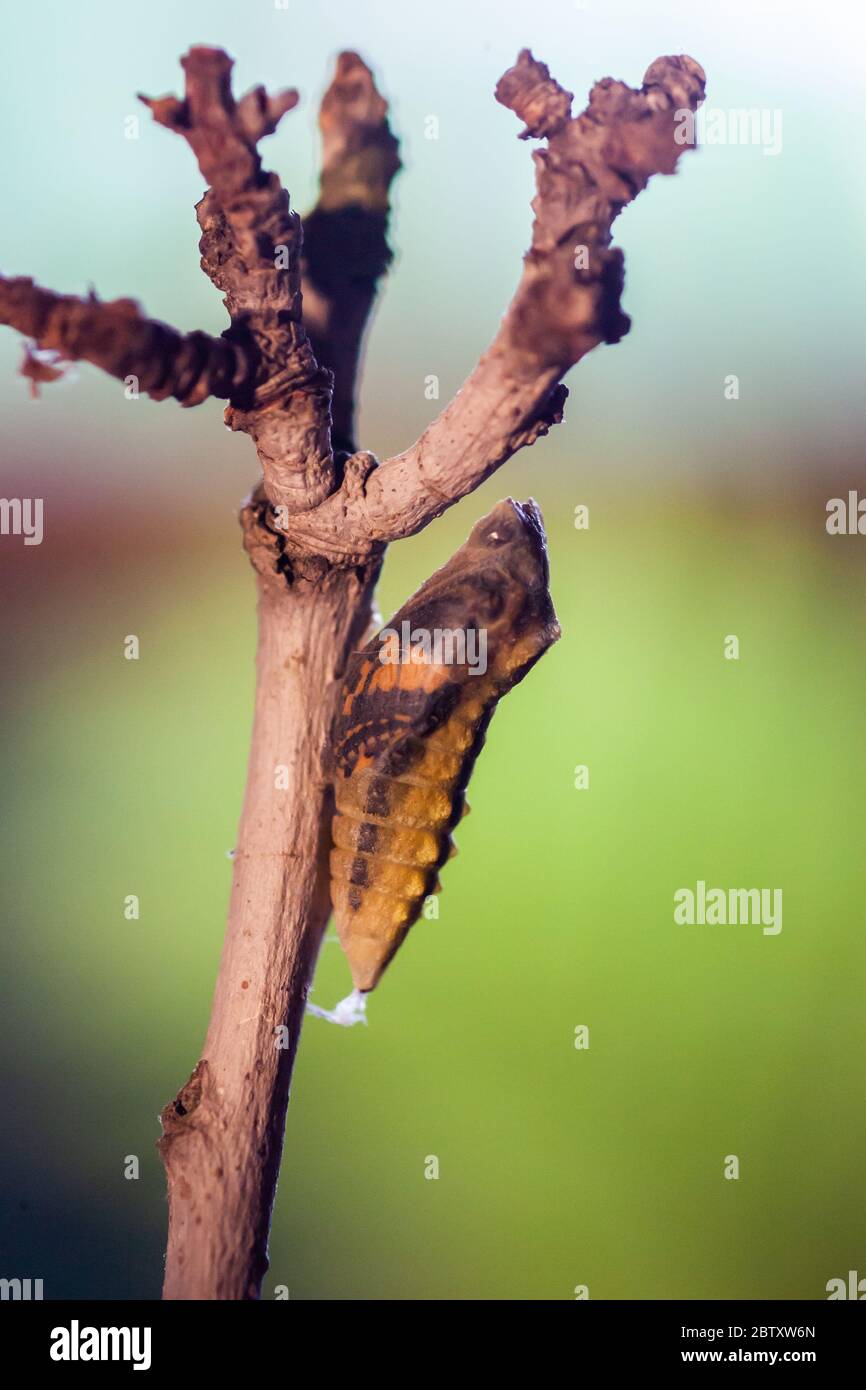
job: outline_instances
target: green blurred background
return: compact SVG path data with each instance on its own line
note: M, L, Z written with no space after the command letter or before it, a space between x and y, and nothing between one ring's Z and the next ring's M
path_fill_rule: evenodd
M447 556L499 496L536 496L546 517L563 639L496 715L434 922L421 921L370 1003L370 1027L347 1032L310 1020L299 1051L266 1285L302 1299L570 1299L579 1283L595 1298L824 1298L827 1280L866 1267L863 1208L863 852L864 538L826 535L825 502L863 484L863 142L856 139L862 23L855 6L837 3L458 3L408 6L357 0L276 9L273 0L152 1L145 11L51 0L17 13L2 52L2 269L68 292L131 295L181 329L225 327L220 299L198 269L193 210L202 183L185 144L142 118L137 141L123 135L136 93L178 90L178 57L193 41L220 44L237 56L237 87L298 85L305 101L264 149L302 211L315 195L315 108L337 50L355 46L375 67L404 146L392 238L398 254L369 340L360 439L381 457L408 446L440 406L424 398L424 377L438 374L444 404L494 332L528 244L533 170L513 116L493 101L495 80L527 44L579 98L606 73L636 83L658 53L690 51L707 68L709 105L782 110L783 150L708 145L644 194L615 227L627 260L628 339L594 354L572 374L566 422L419 537L391 548L379 594L386 615ZM2 1151L0 1276L44 1278L46 1297L158 1297L165 1215L156 1115L199 1058L222 936L251 715L254 597L234 513L256 475L249 441L224 431L218 402L193 411L134 401L88 366L31 402L17 372L20 342L0 334L3 495L45 498L45 542L0 541L3 587ZM674 925L673 892L697 881L783 889L784 930ZM325 943L314 998L329 1005L349 988L340 947ZM123 660L125 634L140 636L141 661ZM124 920L124 897L140 895L140 921ZM725 1155L740 1156L740 1180L723 1179ZM723 659L725 635L739 636L740 661ZM724 400L726 374L740 376L740 400ZM141 1179L124 1180L124 1157L139 1156ZM575 765L589 765L590 789L574 789ZM590 507L590 529L573 528L576 505ZM574 1049L577 1025L590 1027L589 1050ZM424 1179L426 1156L439 1157L439 1181ZM440 139L424 139L429 114L439 116Z

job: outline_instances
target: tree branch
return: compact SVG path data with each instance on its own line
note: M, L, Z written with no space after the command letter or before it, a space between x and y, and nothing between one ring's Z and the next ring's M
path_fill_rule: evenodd
M333 372L332 428L334 448L354 453L354 415L357 377L363 337L379 281L392 257L387 241L390 184L400 167L399 145L387 122L388 105L376 88L372 72L355 52L343 52L338 56L335 75L321 102L319 123L322 139L322 164L319 200L304 220L302 275L304 323L318 362Z
M388 254L385 237L389 186L399 164L383 101L361 59L344 53L322 105L323 173L307 252L302 260L300 224L276 175L263 172L256 144L296 102L293 91L269 99L261 87L235 103L230 90L231 60L219 50L193 47L184 60L186 96L148 101L156 119L187 139L210 186L198 207L203 267L223 293L232 324L221 339L179 333L143 318L131 300L106 304L50 294L25 280L0 281L0 316L47 348L89 360L117 376L137 375L141 389L191 404L211 393L228 399L227 423L252 435L262 464L263 484L242 511L245 545L256 572L259 600L256 712L224 948L202 1060L163 1116L162 1150L169 1182L169 1235L164 1293L167 1298L247 1299L259 1295L290 1080L308 989L329 907L326 864L333 804L326 757L341 678L371 619L371 598L385 542L414 533L479 484L501 463L561 419L566 371L597 343L618 341L629 325L620 308L623 256L610 245L613 219L656 172L673 172L681 148L674 139L674 111L700 104L704 73L689 57L658 59L637 92L608 78L594 86L586 112L573 120L570 97L526 51L498 85L497 97L526 123L524 137L537 138L533 239L514 298L492 344L456 397L410 449L380 465L366 450L335 459L330 444L331 366L337 377L334 411L338 444L351 444L353 401L362 334ZM309 299L310 342L301 321L301 270ZM37 362L30 374L49 376L53 369Z
M246 543L257 572L259 629L255 714L245 797L234 857L229 917L208 1030L200 1060L187 1083L163 1112L160 1148L169 1181L169 1226L163 1298L241 1300L256 1298L267 1266L267 1238L282 1149L291 1074L313 971L329 913L328 856L333 801L324 765L336 681L370 622L370 601L379 565L332 572L310 584L296 575L290 585L276 569L261 538L247 533Z
M301 321L300 254L301 224L277 175L263 171L257 149L257 140L274 131L282 115L297 103L297 93L289 90L269 98L262 87L254 88L236 103L231 92L232 61L222 50L194 46L182 60L185 76L185 97L142 98L158 122L186 138L210 187L197 207L203 268L223 295L232 322L226 338L252 344L258 362L251 405L244 409L229 405L225 419L230 428L248 433L255 442L262 466L264 491L272 504L293 512L314 508L333 490L336 477L330 442L330 374L319 367Z
M409 450L376 467L371 455L359 456L340 489L309 515L292 518L285 528L287 550L325 554L335 563L354 563L378 544L414 534L477 486L516 451L559 422L566 393L560 378L600 342L615 343L626 333L630 322L620 309L623 275L623 254L611 245L611 225L618 214L645 186L653 173L672 173L684 147L675 141L675 111L696 108L704 98L704 70L689 56L660 58L649 67L640 91L608 78L596 83L584 114L570 118L571 97L550 76L547 68L525 49L497 86L497 98L527 122L523 137L545 138L546 146L535 151L536 189L532 243L518 288L494 341L454 399Z
M0 278L0 323L13 327L34 341L39 348L56 352L64 361L86 360L118 379L136 378L137 388L156 399L175 398L184 406L195 406L210 396L242 400L251 387L254 361L242 344L197 331L184 336L162 322L145 318L133 299L100 302L93 294L87 299L57 294L36 285L30 278Z

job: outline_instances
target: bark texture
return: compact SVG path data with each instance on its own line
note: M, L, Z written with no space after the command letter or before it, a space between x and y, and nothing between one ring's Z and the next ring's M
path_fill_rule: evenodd
M160 1148L168 1176L169 1222L164 1298L244 1300L257 1297L267 1265L267 1237L281 1156L290 1078L311 977L329 912L328 861L331 795L323 763L331 706L327 696L350 652L364 637L377 569L334 571L318 584L298 579L290 588L270 564L258 573L259 633L256 706L246 792L234 860L229 922L202 1059L179 1094L163 1111ZM258 562L272 559L250 518L249 544Z
M332 803L325 761L338 681L370 623L372 592L386 542L413 534L477 486L518 449L533 442L562 418L565 372L597 344L617 342L630 324L620 307L623 255L611 245L611 223L655 173L672 173L683 148L674 139L676 111L698 107L705 91L703 70L689 57L659 58L636 90L607 78L594 86L585 112L571 116L572 98L526 50L498 84L496 97L524 122L523 138L537 139L533 237L514 298L491 345L455 398L407 451L382 463L355 444L354 407L363 336L378 282L391 257L386 241L389 190L400 160L371 71L355 53L343 53L321 106L322 171L319 201L307 220L307 238L277 175L263 170L257 144L298 101L293 89L270 97L260 86L236 101L231 90L231 60L220 50L195 46L184 58L185 95L145 99L156 121L187 140L209 187L197 207L202 267L222 293L231 324L220 337L181 333L145 317L130 299L104 303L52 293L23 278L0 279L0 319L30 339L23 372L35 384L52 380L64 359L86 359L116 377L136 376L143 392L193 405L213 396L227 401L226 423L252 437L262 468L262 482L242 510L245 544L256 573L259 601L256 711L224 950L202 1059L162 1117L170 1212L164 1297L176 1299L257 1298L267 1263L267 1234L279 1167L289 1085L308 989L328 912L327 860Z
M387 121L387 104L376 89L371 72L356 53L347 52L340 55L334 80L323 100L319 118L322 146L320 197L316 205L305 218L301 266L304 324L318 362L333 372L332 441L335 450L355 452L355 385L365 328L375 296L377 283L392 258L387 239L390 185L400 166L398 146Z
M27 277L0 279L0 322L14 326L42 350L56 354L59 361L86 360L121 381L133 376L137 390L159 400L172 397L185 406L195 406L209 397L244 399L252 386L254 358L244 345L198 331L185 335L160 322L144 317L135 301L127 298L103 303L94 295L84 299L43 290Z

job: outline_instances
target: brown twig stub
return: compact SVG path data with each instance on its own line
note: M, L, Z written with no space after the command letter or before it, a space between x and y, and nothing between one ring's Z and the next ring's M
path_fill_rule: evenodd
M55 352L61 361L86 360L119 380L134 378L136 389L157 399L174 398L185 406L195 406L210 397L242 399L252 380L253 363L242 345L197 331L184 336L164 323L144 317L135 301L126 298L103 303L92 294L87 300L42 289L27 278L0 279L0 322L15 328L42 349Z
M520 139L550 137L570 119L573 93L566 91L552 78L547 65L536 60L527 48L519 54L516 64L500 78L495 91L496 99L514 111L525 124L525 129L520 134Z
M302 323L300 266L301 224L277 175L263 170L256 142L274 131L281 117L297 103L297 93L291 90L270 98L259 86L236 102L231 91L232 60L220 49L193 46L183 59L185 98L143 98L157 121L187 139L209 188L197 208L203 269L222 293L231 322L226 338L247 345L257 358L252 401L244 408L229 406L225 423L252 436L262 465L265 491L273 504L293 512L313 508L334 489L334 471L330 437L330 374L318 364Z
M290 210L288 195L276 174L263 171L256 141L275 130L281 116L298 102L297 92L290 91L270 100L259 87L236 103L231 92L232 61L222 50L194 46L181 61L185 76L185 99L141 97L158 123L184 136L210 189L199 206L204 269L226 296L226 306L234 324L241 323L251 333L262 353L261 377L276 348L288 346L294 355L304 357L303 333L297 331L301 321L298 255L301 234L299 217ZM316 374L316 363L308 358L295 364L300 378L303 365L310 377Z
M372 71L356 52L344 51L338 55L335 75L321 102L318 122L322 141L320 208L330 210L351 206L388 213L391 181L400 168L399 145L388 124L388 103L377 89Z
M526 258L524 276L504 326L517 351L529 352L541 365L558 362L570 366L600 342L616 342L628 331L629 321L619 307L623 276L622 253L610 247L611 225L622 209L644 189L653 173L672 174L683 147L676 142L674 112L682 106L694 110L704 96L704 73L690 57L660 59L650 68L640 91L606 77L594 86L586 110L576 118L562 117L558 86L550 79L539 84L537 66L525 52L499 85L496 97L526 119L527 102L539 124L551 128L547 146L534 152L537 188L531 249ZM551 107L557 119L544 116Z
M334 448L352 453L356 447L354 420L357 376L364 333L380 279L392 259L387 240L390 187L400 165L398 142L389 128L387 103L378 90L371 70L355 52L343 52L338 57L335 75L322 100L319 117L322 146L320 192L317 204L305 218L302 261L304 320L317 360L334 375L332 410Z

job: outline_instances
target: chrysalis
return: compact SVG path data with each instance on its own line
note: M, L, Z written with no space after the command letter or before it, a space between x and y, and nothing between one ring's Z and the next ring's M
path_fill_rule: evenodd
M542 518L536 503L507 499L476 524L464 546L405 603L388 626L350 659L339 700L332 746L335 804L330 861L332 905L338 934L351 968L354 992L330 1014L311 1005L313 1012L347 1025L363 1016L363 996L373 989L421 911L426 896L439 888L439 871L454 851L451 833L464 811L466 787L498 700L522 679L560 633L548 588L549 572Z

